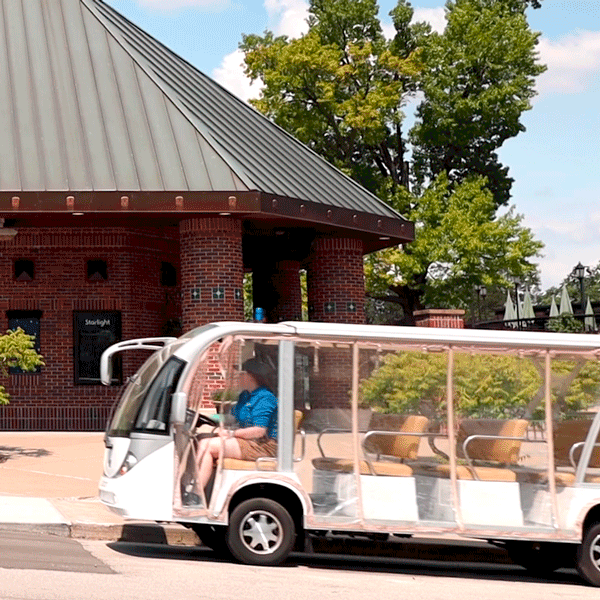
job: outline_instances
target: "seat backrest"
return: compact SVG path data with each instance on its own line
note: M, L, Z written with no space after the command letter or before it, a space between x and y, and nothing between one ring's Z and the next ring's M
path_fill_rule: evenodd
M299 430L300 424L304 416L302 411L300 410L294 410L294 425L295 425L294 429L296 433Z
M474 460L482 460L508 464L517 464L522 442L521 440L501 439L507 437L521 438L525 435L529 422L523 419L506 420L486 419L466 419L460 422L457 438L457 456L464 458L463 443L470 436L474 435L497 436L497 439L484 438L471 440L468 445L467 450L469 457Z
M425 432L428 426L429 422L427 417L420 415L408 415L403 421L399 428L399 434L395 435L387 434L374 434L369 437L366 449L375 454L392 456L401 459L415 459L418 454L419 445L421 438L419 435L401 435L402 432L407 433L419 434Z
M592 419L575 419L556 423L553 428L554 450L554 456L556 465L565 466L571 466L570 453L572 446L585 441L592 422ZM600 467L600 448L596 447L592 453L589 465L589 467ZM582 450L582 446L578 446L573 453L573 458L577 464Z

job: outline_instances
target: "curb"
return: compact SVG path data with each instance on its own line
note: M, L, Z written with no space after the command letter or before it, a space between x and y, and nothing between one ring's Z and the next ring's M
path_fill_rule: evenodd
M28 533L43 534L82 540L158 544L181 546L196 546L200 544L199 538L193 531L176 524L163 524L134 522L121 524L79 523L0 523L0 532Z

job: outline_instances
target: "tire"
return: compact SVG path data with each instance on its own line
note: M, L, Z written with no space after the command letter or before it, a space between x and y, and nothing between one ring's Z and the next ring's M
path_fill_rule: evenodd
M510 558L514 563L523 567L533 574L542 576L550 574L563 567L572 566L573 562L573 550L570 545L547 542L515 542L506 542L505 547Z
M229 550L226 541L226 528L223 526L218 526L207 524L196 524L192 526L193 531L197 534L200 539L201 543L223 557L229 556Z
M280 504L272 500L264 498L258 498L245 501L236 507L231 514L226 538L229 549L234 557L242 563L254 565L268 566L281 564L287 557L294 546L296 534L294 522L288 511Z
M600 523L596 523L586 530L582 543L578 548L577 557L577 569L580 575L590 584L600 588Z

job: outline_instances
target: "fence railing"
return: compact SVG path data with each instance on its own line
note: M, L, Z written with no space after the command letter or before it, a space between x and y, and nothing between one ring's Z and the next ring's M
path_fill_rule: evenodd
M0 406L0 431L104 431L112 408L105 406L25 406L16 404Z

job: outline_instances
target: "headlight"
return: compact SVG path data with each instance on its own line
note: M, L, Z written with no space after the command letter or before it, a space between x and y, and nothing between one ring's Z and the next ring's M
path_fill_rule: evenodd
M118 472L118 475L121 476L125 475L138 461L136 457L130 452L126 456Z

